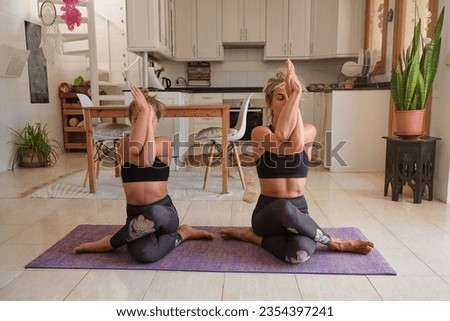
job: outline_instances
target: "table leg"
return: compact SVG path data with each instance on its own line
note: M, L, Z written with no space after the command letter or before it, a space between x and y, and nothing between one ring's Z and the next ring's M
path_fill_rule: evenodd
M229 111L227 110L222 110L222 134L223 132L222 139L222 146L223 150L222 157L222 193L228 193L228 176L229 172L228 163L228 157L227 153L228 149L228 139L226 134L225 133L228 133L229 123Z
M87 161L88 173L89 183L89 187L90 193L96 193L96 181L94 173L94 151L92 131L92 127L91 114L89 109L85 109L85 117L84 122L85 120L86 139Z

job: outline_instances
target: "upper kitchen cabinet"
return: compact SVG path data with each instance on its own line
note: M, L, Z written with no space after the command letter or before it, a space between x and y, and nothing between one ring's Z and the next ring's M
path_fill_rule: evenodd
M222 29L221 0L173 0L173 26L174 38L173 57L179 61L212 61L223 60L222 33Z
M265 32L266 0L222 0L222 21L223 29L222 40L224 44L228 44L243 45L247 44L252 45L261 45L265 43Z
M364 45L364 28L365 24L364 20L365 2L360 0L312 0L311 37L311 58L325 58L348 57L358 56L359 51Z
M310 44L311 0L267 0L266 31L266 44L264 54L264 60L279 60L288 57L292 59L309 59L310 53Z
M169 0L126 0L126 7L127 43L127 50L134 52L151 52L163 55L170 58L171 54L170 46L171 47L169 15L170 15L170 4Z

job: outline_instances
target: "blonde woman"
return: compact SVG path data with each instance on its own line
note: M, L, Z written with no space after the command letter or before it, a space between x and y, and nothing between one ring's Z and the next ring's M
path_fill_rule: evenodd
M77 253L92 252L106 252L122 246L127 245L129 251L136 260L147 263L155 262L166 255L182 242L189 239L213 239L213 234L207 231L195 229L187 225L179 225L178 213L168 193L169 166L172 154L171 141L169 137L155 137L155 131L163 111L163 106L158 100L140 91L136 86L132 84L131 91L134 99L129 106L129 118L132 125L132 131L129 137L125 137L120 143L117 151L121 166L121 174L127 205L127 217L125 225L115 234L106 236L97 241L81 244L73 250Z
M252 228L244 229L227 228L220 230L223 238L233 238L253 243L262 247L281 260L292 263L302 263L308 260L314 252L318 243L324 244L333 250L354 252L364 254L370 253L374 245L370 240L342 240L333 238L329 235L309 216L307 203L304 194L311 155L312 144L316 135L316 130L314 126L303 123L302 116L298 107L301 99L302 87L300 82L296 75L293 63L287 59L286 64L286 70L278 72L268 80L264 89L266 102L271 114L271 125L255 127L252 132L253 154L259 179L261 192L252 215Z

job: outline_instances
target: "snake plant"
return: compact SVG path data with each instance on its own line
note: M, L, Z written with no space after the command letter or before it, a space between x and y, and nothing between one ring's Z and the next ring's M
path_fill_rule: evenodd
M426 103L432 88L439 60L441 44L441 34L444 18L445 8L443 8L436 23L433 36L428 44L423 44L421 33L421 18L415 25L413 38L412 42L407 51L402 53L397 59L397 63L395 68L392 72L391 83L391 93L396 110L416 110L425 109Z

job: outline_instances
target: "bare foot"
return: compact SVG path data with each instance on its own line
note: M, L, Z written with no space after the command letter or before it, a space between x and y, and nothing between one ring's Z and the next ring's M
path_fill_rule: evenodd
M80 253L99 252L105 252L113 250L113 248L110 243L111 236L109 235L97 241L85 243L83 243L76 247L74 250L75 253Z
M188 225L184 224L179 227L178 232L181 236L183 240L194 239L213 239L214 235L212 233L205 230L195 229Z
M226 240L227 239L237 239L243 241L252 243L261 246L262 238L262 237L256 234L252 229L252 228L241 229L233 228L223 228L220 232L222 238Z
M332 239L332 242L328 246L330 249L343 252L353 252L363 254L369 254L372 250L374 247L374 243L368 240L350 240Z

